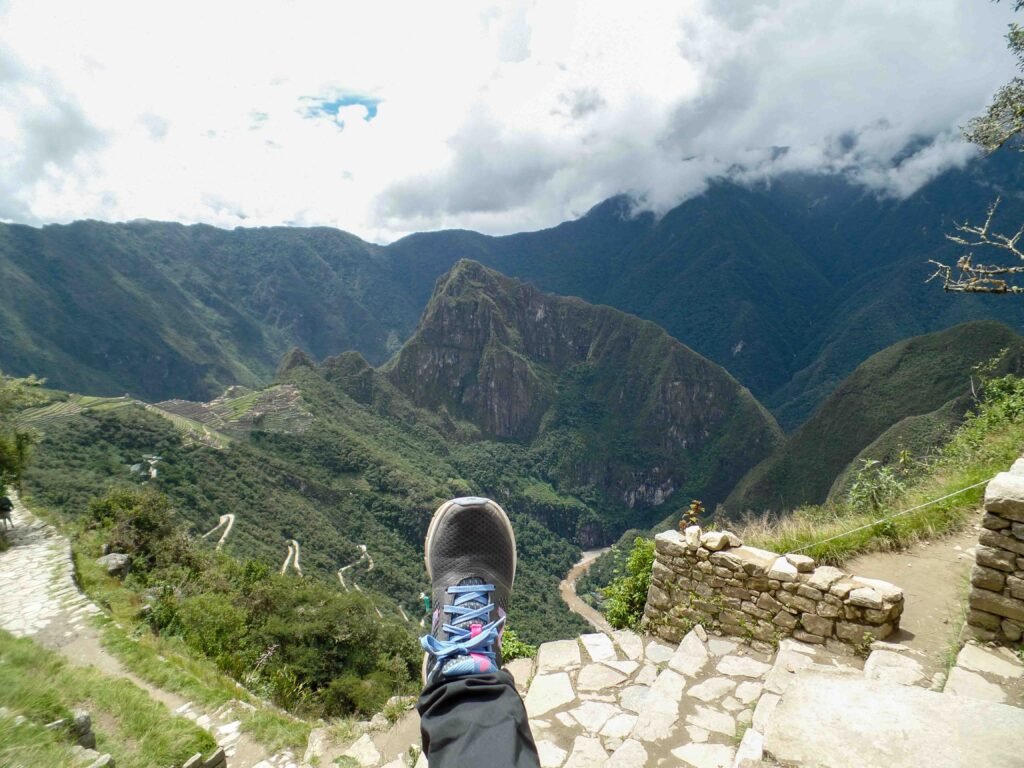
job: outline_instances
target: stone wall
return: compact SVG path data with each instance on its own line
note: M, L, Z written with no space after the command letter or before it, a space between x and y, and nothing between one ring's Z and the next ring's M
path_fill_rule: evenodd
M986 510L976 552L976 562L972 571L966 634L985 641L1020 642L1024 631L1024 459L1017 459L1010 471L1001 473L991 480L986 488L984 504Z
M754 647L769 652L781 637L791 636L806 643L824 644L843 653L866 641L866 637L883 639L898 629L903 607L903 590L886 582L853 576L831 566L817 566L812 558L802 555L782 555L743 545L734 533L721 531L703 532L695 525L683 532L669 531L656 536L656 554L643 622L649 631L672 643L678 642L695 623L749 640Z

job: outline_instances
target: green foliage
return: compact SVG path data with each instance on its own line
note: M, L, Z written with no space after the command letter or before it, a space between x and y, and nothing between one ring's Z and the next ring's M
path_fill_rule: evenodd
M821 562L839 564L853 555L865 551L903 547L919 539L927 539L961 527L976 510L984 488L961 489L984 482L1019 458L1021 445L1024 441L1024 378L1010 374L983 380L980 399L975 408L936 455L921 465L906 481L903 491L891 499L885 511L859 511L844 503L802 507L782 519L763 518L749 521L741 534L747 544L778 552L804 551ZM878 523L879 515L927 504L914 511Z
M502 642L502 653L503 661L506 662L521 658L533 658L536 654L537 650L537 646L528 644L520 640L515 630L508 629L503 633Z
M1018 371L1024 360L1024 339L1006 325L988 321L963 324L942 332L906 339L872 356L847 377L807 422L791 435L787 442L743 478L724 504L733 517L747 511L780 513L804 505L825 502L835 481L858 455L907 418L932 414L945 425L955 420L964 412L978 365L1007 350L997 364L999 374ZM882 499L871 500L871 489L888 482L890 491L897 491L886 469L870 462L870 468L855 496L858 504L877 505ZM949 439L945 428L923 430L931 439ZM911 447L922 452L933 447L922 441ZM963 403L954 407L951 400Z
M35 377L21 378L6 377L0 372L0 488L10 484L20 486L21 478L29 460L31 446L34 441L34 435L16 422L16 412L41 402L46 398L40 390L42 382Z
M168 499L150 488L113 490L90 506L93 542L114 539L118 549L132 556L136 567L128 581L152 596L147 620L155 633L179 638L193 651L210 659L222 670L288 710L326 716L358 711L368 715L379 710L390 696L410 690L418 668L419 652L408 628L393 620L379 620L369 600L358 593L342 593L320 581L280 576L258 563L243 563L199 547L175 528Z
M905 491L905 482L899 468L882 464L878 461L865 459L857 472L848 490L846 501L849 507L857 513L874 513L889 508L893 501L900 497Z
M639 628L647 598L655 554L654 540L639 538L635 540L626 565L626 573L609 584L603 591L606 601L605 614L612 627L635 629Z

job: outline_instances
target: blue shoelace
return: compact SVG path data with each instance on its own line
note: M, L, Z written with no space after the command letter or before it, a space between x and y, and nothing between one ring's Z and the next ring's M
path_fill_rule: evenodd
M442 629L448 636L448 640L440 640L432 635L421 636L421 647L434 657L437 667L442 669L447 661L455 657L476 654L487 657L493 665L497 665L494 644L505 621L505 616L486 624L481 623L479 631L473 635L472 624L475 619L488 620L494 607L487 594L494 591L494 585L484 584L450 586L446 592L456 596L452 604L444 606L443 613L453 617L451 623L444 623ZM475 603L478 607L470 607L469 603Z

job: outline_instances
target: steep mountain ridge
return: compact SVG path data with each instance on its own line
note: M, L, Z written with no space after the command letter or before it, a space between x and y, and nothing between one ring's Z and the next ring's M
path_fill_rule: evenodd
M659 327L613 309L543 293L529 285L498 274L474 262L462 260L439 282L418 330L384 370L389 380L420 406L445 410L478 426L489 437L527 442L561 432L583 440L568 481L576 485L595 485L633 507L655 506L679 489L721 499L746 465L750 465L780 442L780 433L771 416L725 371L673 339Z
M1004 353L996 372L1018 372L1024 364L1024 339L1010 327L990 320L962 324L948 330L906 339L873 355L841 382L815 412L774 453L749 472L737 485L724 504L729 513L774 511L782 512L804 504L824 502L835 484L837 493L844 487L851 463L859 457L885 458L905 447L919 454L934 446L948 425L957 423L971 402L973 368Z
M649 214L633 215L631 203L622 196L605 201L580 218L546 230L494 238L467 231L421 232L382 248L335 229L279 227L225 231L202 225L82 222L40 228L0 224L0 369L16 374L36 372L62 388L112 395L128 393L153 400L174 398L209 399L231 384L261 386L271 382L276 363L290 347L300 346L318 360L354 349L376 366L386 361L410 336L439 276L465 257L548 290L621 309L662 325L671 335L727 369L771 409L786 430L797 427L849 372L874 352L911 335L936 331L970 319L994 318L1024 329L1024 304L990 296L951 296L926 283L928 257L955 260L956 250L943 237L959 219L977 220L994 197L1006 191L997 226L1012 230L1024 216L1024 202L1012 194L1024 178L1020 153L1002 152L940 175L903 201L875 194L838 176L787 175L745 188L723 179L658 219Z

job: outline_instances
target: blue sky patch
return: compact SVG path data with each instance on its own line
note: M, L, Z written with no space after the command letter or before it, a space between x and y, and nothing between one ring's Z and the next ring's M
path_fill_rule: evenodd
M338 109L348 106L361 105L368 111L363 120L371 122L377 115L380 99L358 94L344 94L333 98L321 97L304 97L303 100L306 104L305 114L309 117L315 117L323 115L335 118Z

